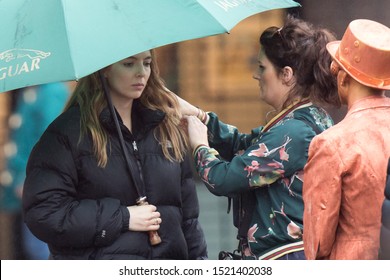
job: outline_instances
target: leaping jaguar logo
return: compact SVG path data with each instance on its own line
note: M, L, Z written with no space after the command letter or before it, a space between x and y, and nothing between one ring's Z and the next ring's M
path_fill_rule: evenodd
M40 64L41 59L45 59L51 55L51 53L38 50L28 49L18 49L11 49L0 53L0 76L0 80L4 79L8 77L12 77L20 75L20 74L34 71L40 69L39 62ZM7 64L15 59L14 64L8 65ZM19 60L23 58L29 58L21 61ZM2 67L5 64L7 66ZM1 61L5 62L4 64Z
M42 59L48 57L52 53L48 52L45 52L37 50L27 49L11 49L0 53L0 60L4 60L7 62L17 58L27 57L31 59L37 58L41 58Z

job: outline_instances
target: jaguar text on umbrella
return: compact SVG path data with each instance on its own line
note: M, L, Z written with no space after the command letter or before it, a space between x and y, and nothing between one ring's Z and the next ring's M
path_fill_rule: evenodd
M51 53L37 50L29 49L11 49L0 53L0 80L4 79L8 77L12 77L17 76L21 74L31 72L40 69L39 64L41 60L47 58Z

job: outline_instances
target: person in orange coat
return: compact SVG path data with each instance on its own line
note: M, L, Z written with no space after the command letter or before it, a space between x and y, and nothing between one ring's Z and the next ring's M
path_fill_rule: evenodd
M390 90L390 29L375 21L359 19L350 23L341 41L329 42L326 48L333 58L331 69L336 76L340 101L348 106L348 112L343 120L314 138L309 147L309 158L304 170L303 198L304 202L304 248L307 259L378 259L380 229L381 225L381 207L384 200L384 189L386 177L387 163L390 156L390 99L385 96L385 90Z

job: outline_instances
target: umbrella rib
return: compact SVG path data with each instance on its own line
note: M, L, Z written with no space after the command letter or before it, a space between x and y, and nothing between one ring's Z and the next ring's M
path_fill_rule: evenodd
M210 17L216 20L220 26L225 30L225 32L229 34L230 33L230 29L229 31L219 20L217 20L216 19L212 13L201 3L198 0L197 2L207 14L209 14Z
M61 4L62 8L61 10L63 13L64 27L66 36L66 40L68 45L69 55L71 61L72 69L73 70L72 73L74 73L74 79L77 81L79 77L75 66L73 54L71 46L69 32L68 23L65 10L66 8L66 3L64 3L68 0L59 0Z

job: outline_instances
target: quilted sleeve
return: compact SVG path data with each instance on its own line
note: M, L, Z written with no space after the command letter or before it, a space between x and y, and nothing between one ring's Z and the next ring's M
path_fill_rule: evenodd
M129 213L125 207L120 205L120 200L107 198L97 200L91 199L77 199L76 193L78 178L71 147L65 136L57 134L52 131L46 131L33 150L29 159L27 170L27 175L23 195L23 206L25 221L32 232L40 239L48 243L60 246L78 248L82 247L103 246L110 244L124 231L128 230Z

